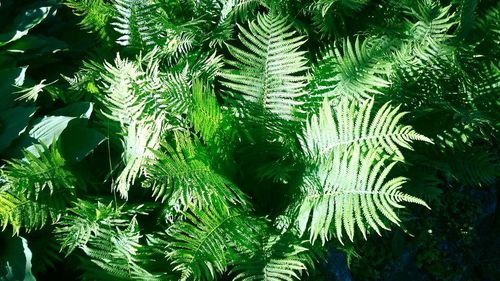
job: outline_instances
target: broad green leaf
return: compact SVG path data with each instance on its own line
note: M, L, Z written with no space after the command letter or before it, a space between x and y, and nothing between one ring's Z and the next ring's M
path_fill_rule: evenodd
M8 43L16 40L26 35L28 31L37 25L47 17L50 13L52 6L42 6L44 7L31 8L26 10L22 13L17 16L12 25L11 30L0 34L0 47Z
M16 87L22 86L24 84L26 69L27 71L27 66L25 67L9 68L0 70L0 110L8 108L13 104L16 97L13 93L14 91L19 90Z
M10 143L22 133L24 132L28 124L36 110L36 107L17 107L0 112L0 153L6 148L10 145Z
M46 116L42 118L38 118L33 126L28 133L30 137L38 141L36 142L42 143L47 146L50 146L54 141L58 139L61 134L66 128L71 120L75 119L75 117L61 116ZM38 153L37 152L33 145L26 149L35 154Z
M46 53L55 53L64 49L68 46L66 43L58 39L53 37L49 37L41 35L28 35L14 42L8 46L7 52L14 53L24 53L29 50L30 51L34 50L38 55Z
M4 235L0 237L0 249L2 249L0 253L0 281L34 281L36 280L31 271L32 263L31 264L32 253L28 247L27 239L20 237L8 237Z
M20 152L20 148L27 147L26 150L38 156L38 150L43 151L43 146L39 144L41 143L48 147L55 141L57 141L62 133L68 126L70 121L75 120L88 120L93 110L93 104L89 102L79 102L81 103L76 103L52 112L50 115L35 119L29 129L26 138L21 141L18 149Z
M67 129L63 132L60 138L62 151L65 159L70 162L76 162L80 161L90 154L93 150L103 142L106 138L104 135L93 129L88 128L80 126L80 122L71 122Z
M93 110L93 104L90 102L77 102L79 103L74 103L67 106L58 110L52 112L50 115L59 116L64 116L82 118L89 119Z

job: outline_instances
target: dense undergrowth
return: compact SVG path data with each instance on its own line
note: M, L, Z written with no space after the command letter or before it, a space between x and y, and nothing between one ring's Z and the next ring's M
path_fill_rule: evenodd
M498 280L498 259L497 178L500 173L498 142L500 122L500 3L492 0L154 0L65 0L38 1L2 0L0 10L0 280L236 280L349 280L351 275L338 273L347 266L355 280Z

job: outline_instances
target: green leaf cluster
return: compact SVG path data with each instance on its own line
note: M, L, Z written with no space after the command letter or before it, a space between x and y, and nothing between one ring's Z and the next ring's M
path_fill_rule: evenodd
M406 206L431 208L439 199L441 186L482 186L494 183L500 173L498 151L500 76L500 5L486 1L314 0L289 1L255 0L67 0L40 7L33 3L17 9L9 0L5 6L19 14L0 34L0 63L17 60L10 55L29 45L30 52L42 55L58 41L51 37L47 44L21 41L40 31L35 26L72 11L78 21L71 28L88 32L83 38L94 42L78 51L57 50L77 58L69 69L38 72L21 63L0 64L0 222L2 233L50 237L58 253L47 253L41 264L50 264L62 258L72 262L82 280L307 280L323 257L326 242L350 252L351 246L375 234L384 236L392 227L405 227Z

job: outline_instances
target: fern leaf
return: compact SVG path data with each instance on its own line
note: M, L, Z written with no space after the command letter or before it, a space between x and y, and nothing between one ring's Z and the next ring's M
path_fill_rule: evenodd
M296 120L296 114L300 111L298 107L302 104L300 100L304 93L305 77L299 74L307 69L303 51L298 51L299 47L304 43L303 36L294 36L295 32L291 31L286 19L270 14L257 16L257 22L249 22L249 30L240 27L241 34L238 36L241 42L249 51L228 45L228 49L236 60L227 63L235 68L221 72L221 76L225 79L222 83L228 88L228 95L243 108L251 105L255 109L274 114L280 118L288 120Z
M143 109L143 105L136 91L139 84L141 84L144 78L144 74L137 64L126 59L122 59L118 53L113 65L106 62L104 65L104 73L102 74L105 85L106 95L96 95L107 110L103 113L106 118L118 122L120 125L125 126L129 124L134 120L139 119Z
M162 123L162 119L156 119L158 120L148 122L144 121L140 122L134 121L128 127L127 134L124 138L123 143L124 151L122 157L125 166L118 177L114 187L120 194L123 198L127 199L130 186L133 185L137 177L144 174L145 165L148 160L154 158L153 151L159 148Z
M3 232L9 225L12 227L14 233L19 235L21 228L24 228L28 231L39 229L45 225L50 221L54 222L58 220L65 207L61 206L56 203L47 204L46 202L42 203L41 200L37 201L31 200L20 194L13 194L4 191L0 191L0 223Z
M156 281L163 280L162 277L149 272L141 265L144 261L140 256L140 252L143 246L139 242L141 237L137 221L134 217L125 229L102 229L85 245L81 246L82 250L91 260L84 260L83 268L86 270L84 276L93 280L124 280Z
M352 45L349 39L343 40L342 51L337 47L331 49L324 53L317 66L315 67L311 83L313 96L319 96L320 100L325 97L329 98L346 96L350 98L359 100L369 98L377 94L382 94L381 89L389 87L390 84L387 78L391 73L390 64L383 61L384 48L381 43L375 44L371 44L366 40L361 42L358 37Z
M448 169L446 169L449 174L455 181L473 186L485 186L493 184L500 175L500 164L497 158L487 150L476 148L470 148L466 151L455 151L446 154L446 159L448 159Z
M57 239L62 243L61 250L68 255L78 248L82 250L88 256L88 260L83 260L84 277L93 280L142 280L146 281L161 280L160 276L149 272L143 267L144 261L148 258L141 256L143 246L138 242L141 237L135 216L139 214L144 215L148 213L144 205L133 206L129 205L117 206L112 202L104 204L99 201L78 200L70 210L70 213L59 222L55 231Z
M67 204L75 196L75 192L78 181L74 175L66 169L65 162L57 149L56 145L52 145L50 149L41 144L43 151L37 147L37 155L28 151L24 151L24 158L19 160L7 161L7 165L1 170L6 184L0 188L0 218L1 224L4 230L10 223L15 233L19 233L20 229L23 227L28 231L40 228L50 221L54 222L58 221L61 215L65 213Z
M406 179L400 177L385 181L387 176L396 162L384 167L386 158L378 159L379 149L374 149L364 156L359 146L353 146L349 149L340 147L328 156L318 160L317 165L305 177L301 189L303 193L302 200L298 203L296 220L300 233L304 234L309 226L310 241L314 242L319 237L325 242L333 232L342 244L344 231L352 242L357 228L366 240L367 226L372 227L380 236L380 229L389 229L385 219L399 226L400 220L395 212L395 208L402 208L401 202L407 202L416 203L428 207L425 202L415 197L405 194L400 190Z
M176 135L177 147L173 147L166 143L162 144L162 149L155 153L156 160L148 165L147 170L148 177L145 185L150 186L153 190L153 196L162 201L168 201L168 206L173 206L178 209L183 209L190 205L194 205L200 208L205 205L229 205L227 203L244 204L246 200L242 192L228 179L214 170L210 164L210 159L203 147L198 143L190 139L190 136L180 133Z
M147 1L143 0L115 0L115 7L117 14L116 20L113 25L118 33L123 35L116 40L118 44L126 46L131 45L138 47L152 44L151 37L155 36L151 27L148 21L150 18L152 10Z
M187 220L178 222L168 229L167 233L169 237L166 247L167 251L167 257L172 260L175 270L181 273L181 280L186 280L189 278L196 280L214 280L218 274L222 273L231 261L238 260L238 256L235 247L246 249L246 251L253 249L253 238L251 234L255 232L258 227L258 222L248 217L247 214L232 208L228 209L221 206L213 205L203 209L195 209L191 210L185 214Z
M191 119L195 132L200 133L201 137L206 141L210 141L213 137L218 127L222 117L222 113L217 100L214 92L205 92L201 83L195 80L192 87L193 95L193 109L190 115Z
M150 93L152 98L147 105L152 110L161 111L175 118L179 118L183 114L187 113L192 105L192 96L190 88L188 69L184 69L179 72L171 72L161 75L150 75L148 78L149 83L144 88Z
M65 0L64 3L67 6L72 9L74 14L82 17L80 24L84 29L92 31L97 32L100 37L107 40L110 36L110 32L109 27L113 17L116 13L116 12L112 5L106 1L102 0Z
M283 281L300 280L301 273L303 273L312 262L308 252L308 248L302 245L303 243L297 242L298 239L289 234L282 235L264 235L259 247L252 253L250 258L246 258L236 261L236 266L230 271L235 275L234 280L250 281L252 280L275 281Z
M393 209L403 207L398 203L404 201L426 205L422 200L405 194L400 191L405 179L397 178L384 182L386 177L396 162L384 167L387 158L395 154L402 158L398 145L411 149L410 143L414 140L431 141L425 137L416 133L411 127L398 125L398 121L404 114L386 104L372 117L373 100L368 100L358 106L358 102L344 99L334 108L334 115L326 99L319 117L314 116L307 122L301 142L310 170L306 172L301 189L303 193L303 200L298 204L296 221L302 235L310 224L310 240L315 241L319 236L323 243L329 239L331 224L335 225L335 234L341 242L344 230L352 241L354 238L355 228L358 228L366 239L367 225L380 234L380 228L389 229L384 220L399 224L399 219Z
M417 20L412 27L409 34L415 41L431 45L431 46L447 40L452 37L449 33L449 30L458 24L455 18L455 14L450 11L452 6L441 7L439 3L429 0L422 0L417 2L416 8L412 9L411 13Z
M399 146L411 149L411 143L416 140L421 141L432 142L428 138L415 132L410 126L403 126L399 124L399 120L406 114L399 111L399 108L394 108L387 104L383 105L374 115L372 111L374 100L366 100L361 103L354 101L349 102L345 97L334 109L333 113L327 100L324 101L319 117L315 115L307 122L301 141L304 150L312 157L327 154L339 147L347 147L355 145L365 146L368 148L382 147L388 155L396 154L400 159L404 158L398 147Z

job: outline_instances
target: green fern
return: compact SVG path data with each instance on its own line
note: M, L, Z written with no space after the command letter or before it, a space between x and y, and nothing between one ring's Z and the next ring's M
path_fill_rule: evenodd
M301 275L313 262L310 256L309 249L304 242L298 243L296 238L289 233L284 235L278 235L264 236L261 243L255 252L250 253L250 257L237 262L232 271L234 275L234 280L251 281L249 280L279 281L300 280Z
M341 101L333 115L326 99L319 117L313 116L307 124L302 141L302 146L309 164L301 188L302 193L296 206L297 210L296 220L301 234L305 233L307 227L310 223L310 240L314 242L319 235L323 243L329 239L331 224L335 225L337 239L342 242L342 234L345 229L350 240L353 240L356 225L366 239L367 229L366 224L380 234L379 228L389 229L377 213L382 213L385 218L396 224L400 221L393 209L403 207L398 203L403 201L416 203L427 206L421 199L404 194L400 190L405 178L397 178L384 182L386 177L396 162L384 167L388 156L395 154L402 156L397 145L411 149L410 142L414 140L431 141L412 130L410 126L396 125L403 114L385 104L371 120L371 110L374 100L363 103L360 107L356 107L356 102Z
M0 193L0 202L2 207L0 209L0 219L2 226L2 230L5 230L10 224L15 234L19 234L21 228L28 230L34 230L39 229L45 225L50 221L57 221L64 210L65 206L58 205L58 200L54 200L55 203L46 204L46 202L30 200L21 194L12 194L3 190Z
M308 121L301 140L303 149L309 157L313 158L330 153L338 148L342 149L352 146L360 146L366 149L375 149L379 147L383 148L387 155L391 155L396 154L401 160L403 156L398 146L411 150L411 143L416 140L420 141L433 142L424 136L417 133L409 126L403 126L398 124L399 120L406 114L403 112L399 112L399 108L394 108L387 104L383 105L373 116L372 111L374 100L366 100L361 103L355 102L349 102L348 99L343 99L335 108L333 113L327 100L324 101L319 117L315 115Z
M83 267L85 270L84 278L92 280L134 280L149 281L162 280L161 276L158 276L149 272L140 265L145 260L139 256L142 247L139 240L141 238L137 221L134 217L125 229L103 229L92 239L85 245L81 247L83 251L91 260L84 262ZM101 270L95 270L95 265Z
M162 201L167 201L168 205L181 210L191 205L196 205L199 209L203 206L218 205L224 206L230 203L235 203L244 204L246 200L242 192L227 178L223 174L219 174L211 165L210 156L197 140L192 140L190 136L185 134L180 133L175 135L176 143L174 148L165 142L159 151L155 152L156 160L150 163L146 169L147 179L145 185L153 188L153 196L158 200Z
M222 83L228 88L227 95L244 109L250 106L265 113L271 113L285 120L294 120L300 111L301 99L304 94L305 78L301 73L307 69L305 65L304 52L297 49L304 43L302 36L293 36L295 32L291 31L286 19L272 14L257 15L257 22L249 22L249 30L240 27L241 34L238 36L241 42L249 51L244 50L228 45L230 53L235 57L237 61L227 61L234 69L222 71L221 76L226 80Z
M50 276L54 269L82 280L321 280L334 247L347 254L349 264L361 239L397 226L416 235L412 243L431 247L452 229L428 225L444 217L452 226L447 213L435 215L419 207L405 210L406 202L455 213L455 195L476 186L492 189L499 176L498 141L500 126L499 5L494 1L458 0L380 0L64 0L65 5L26 4L2 0L0 22L8 24L0 35L0 166L0 230L24 236L33 250L33 272L37 277ZM360 276L354 260L353 276L374 278L371 261ZM471 235L460 217L459 238ZM397 233L392 240L395 256L402 237ZM75 30L75 20L65 9L79 16L81 30ZM0 279L4 280L3 257L0 250ZM470 209L457 209L468 220ZM21 87L16 96L12 84ZM61 72L65 81L56 80ZM11 22L10 15L20 11Z
M109 39L111 37L111 33L110 26L113 16L116 12L111 4L104 0L65 0L63 3L73 10L73 14L83 17L80 24L84 29L92 31L97 32L101 38L105 39Z
M391 64L383 61L384 50L384 46L380 43L371 44L368 40L361 42L357 37L353 46L348 39L344 40L342 46L342 51L337 47L330 49L324 53L313 73L313 77L311 83L314 97L318 96L320 101L325 97L331 99L345 97L359 100L369 98L374 95L382 94L381 88L386 88L390 85L388 78L391 73Z
M202 84L196 80L192 85L193 97L193 109L190 115L193 126L196 133L199 133L204 140L209 141L213 138L222 120L222 113L214 92L208 92L204 91Z
M56 145L52 145L50 149L43 145L42 146L43 151L37 148L37 154L27 151L24 152L24 158L12 161L8 161L5 167L1 170L4 181L4 186L0 187L0 200L2 203L0 209L0 220L4 230L10 224L15 233L19 233L20 229L23 228L28 231L38 229L49 222L57 222L65 212L66 207L71 200L75 198L78 182L74 174L68 170L64 159L58 150Z
M169 237L166 243L167 256L172 262L175 270L181 273L180 280L186 280L190 278L196 280L206 280L215 279L217 275L223 272L229 264L238 259L238 251L247 251L253 249L254 242L252 233L259 231L259 221L251 218L245 213L233 208L220 207L217 205L213 205L205 209L193 209L185 213L186 220L177 222L168 229L167 233Z
M404 202L416 203L428 207L425 202L415 197L400 192L402 185L406 180L400 177L385 181L387 176L396 162L384 167L386 158L378 159L380 150L373 150L364 156L361 152L359 146L354 146L350 149L340 148L316 161L317 166L308 170L301 188L302 194L296 206L297 212L295 221L301 234L304 234L309 226L309 233L310 239L313 243L319 236L323 243L329 239L331 235L335 234L338 240L343 243L343 233L346 232L350 240L354 240L355 231L356 227L366 240L368 231L367 226L371 227L381 236L380 229L390 229L384 220L388 220L398 225L400 221L394 209L404 207L399 203Z
M142 205L132 207L124 206L116 207L112 202L106 205L100 202L78 200L64 219L59 222L56 231L56 236L61 243L61 250L68 255L79 248L89 259L84 261L82 266L85 271L85 278L104 280L110 279L117 280L161 280L160 276L150 273L142 267L141 249L144 247L139 244L140 235L137 222L134 216L147 213L147 209Z

